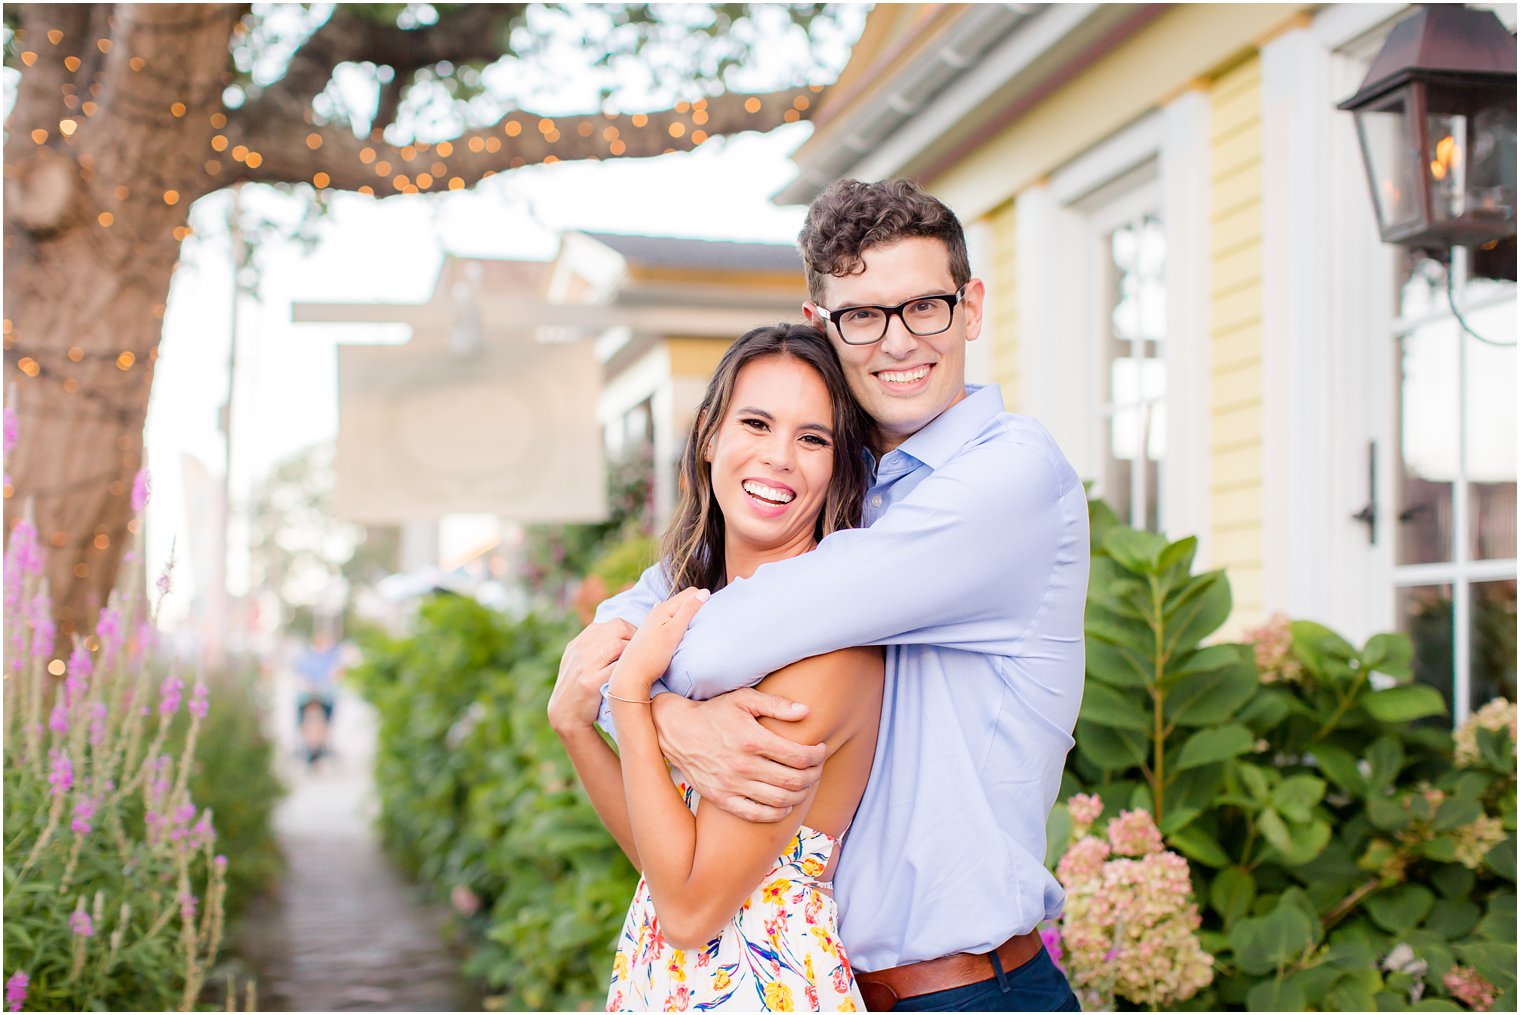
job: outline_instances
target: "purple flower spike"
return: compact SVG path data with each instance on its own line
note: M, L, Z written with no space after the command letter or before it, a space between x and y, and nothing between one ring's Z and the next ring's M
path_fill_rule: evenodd
M160 688L160 704L159 711L162 716L171 716L177 712L180 706L183 687L183 683L178 677L171 675L164 679Z
M51 793L55 798L69 791L73 784L73 773L71 763L66 751L55 748L50 751L51 766L48 781L51 787Z
M90 822L97 808L97 801L93 798L81 795L74 807L71 827L73 832L78 835L87 835L91 830L92 826Z
M98 747L103 743L106 731L106 722L108 715L108 709L104 702L94 702L91 706L91 719L89 733L90 742L92 746Z
M89 938L94 936L94 927L90 915L81 910L77 910L70 915L69 925L71 932L77 937Z
M86 682L93 674L93 658L83 642L76 642L68 661L67 668L68 677L65 685L71 695L76 695L82 691Z
M185 893L180 896L180 903L182 919L187 923L193 921L197 913L198 899L196 895L189 893Z
M3 451L8 455L15 446L19 438L19 421L18 416L14 408L8 406L3 409Z
M101 609L95 632L101 643L101 654L103 659L112 657L123 643L122 617L119 611L108 606Z
M48 726L50 730L56 734L63 735L68 732L68 719L66 706L61 701L56 703L50 715Z
M198 719L204 719L209 712L208 693L205 683L198 681L193 692L189 707L189 711Z
M131 502L134 513L140 513L146 505L149 499L151 487L150 473L147 469L143 467L137 474L134 480L131 498Z
M17 971L5 983L5 995L6 1003L10 1011L15 1012L20 1011L27 995L29 980L28 974L23 971Z

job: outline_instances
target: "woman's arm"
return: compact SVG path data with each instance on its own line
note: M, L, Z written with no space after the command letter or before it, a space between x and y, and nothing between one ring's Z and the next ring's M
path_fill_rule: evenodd
M636 869L642 867L630 824L619 757L606 742L594 726L583 726L556 731L597 814Z
M679 947L698 947L712 938L753 891L803 821L817 793L816 786L785 821L765 824L748 822L711 806L692 815L669 778L648 706L618 699L643 700L705 596L689 589L652 612L614 671L610 693L621 735L623 785L634 842L666 937ZM861 727L860 701L878 699L882 674L879 651L846 650L793 664L767 678L765 690L806 702L810 709L808 719L785 726L785 734L803 743L825 742L831 756Z

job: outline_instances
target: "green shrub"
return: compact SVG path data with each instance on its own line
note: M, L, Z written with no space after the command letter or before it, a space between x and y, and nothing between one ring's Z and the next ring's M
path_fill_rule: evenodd
M408 638L372 637L364 646L365 662L353 671L354 682L379 711L380 725L376 775L384 840L404 865L456 907L471 935L472 953L464 968L499 993L492 1006L530 1009L574 1009L602 1003L615 938L637 878L577 786L573 770L544 716L561 651L579 625L567 618L531 615L514 622L462 597L443 595L425 603Z
M1455 1010L1454 998L1515 1008L1515 753L1513 717L1462 731L1470 746L1457 764L1450 730L1423 720L1446 712L1441 694L1410 679L1411 646L1403 635L1376 635L1359 649L1317 623L1283 622L1262 632L1257 646L1203 642L1223 624L1232 606L1223 572L1191 573L1195 544L1121 527L1097 504L1093 528L1095 544L1086 622L1088 680L1061 797L1097 792L1107 804L1106 815L1137 808L1152 813L1168 845L1191 861L1195 895L1204 911L1202 944L1215 955L1215 983L1186 1006L1200 1008L1389 1010L1411 1008ZM1051 843L1066 843L1073 825L1064 804L1051 818Z

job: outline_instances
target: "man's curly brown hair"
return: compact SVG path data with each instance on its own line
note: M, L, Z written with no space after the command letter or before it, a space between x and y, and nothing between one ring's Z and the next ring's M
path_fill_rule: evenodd
M952 210L910 180L895 179L869 183L843 178L829 185L811 204L797 243L806 269L810 298L819 304L825 300L824 287L828 277L845 277L865 270L861 254L868 249L915 236L942 240L947 250L954 287L958 288L970 280L971 274L963 228Z

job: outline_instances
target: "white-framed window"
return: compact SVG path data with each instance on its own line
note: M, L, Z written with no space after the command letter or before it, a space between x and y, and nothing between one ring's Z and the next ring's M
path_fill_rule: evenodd
M1205 371L1207 267L1199 252L1207 247L1207 100L1190 92L1128 126L1053 172L1047 181L1020 193L1016 207L1019 301L1021 403L1049 426L1084 481L1129 525L1178 535L1201 534L1206 526L1206 476L1195 459L1207 448L1206 401L1189 391Z
M1395 468L1392 519L1393 582L1398 626L1414 641L1416 677L1442 691L1458 718L1496 697L1516 698L1516 438L1517 414L1516 286L1512 281L1472 277L1468 252L1458 249L1450 265L1407 253L1399 259L1395 311L1388 339L1394 346L1396 363L1392 455Z
M1375 630L1397 629L1412 638L1415 676L1446 696L1454 724L1494 697L1516 697L1516 298L1515 282L1475 276L1466 251L1455 250L1449 266L1380 242L1350 116L1332 107L1357 89L1394 23L1414 13L1414 6L1338 4L1324 8L1298 44L1287 38L1273 45L1296 46L1283 66L1284 79L1315 82L1293 122L1303 125L1316 110L1334 147L1319 197L1327 211L1316 249L1328 250L1324 359L1304 362L1304 371L1325 370L1335 415L1328 422L1344 444L1324 459L1327 486L1341 495L1321 522L1325 557L1323 619L1360 640ZM1494 7L1512 30L1515 8ZM1356 507L1363 522L1349 521Z

